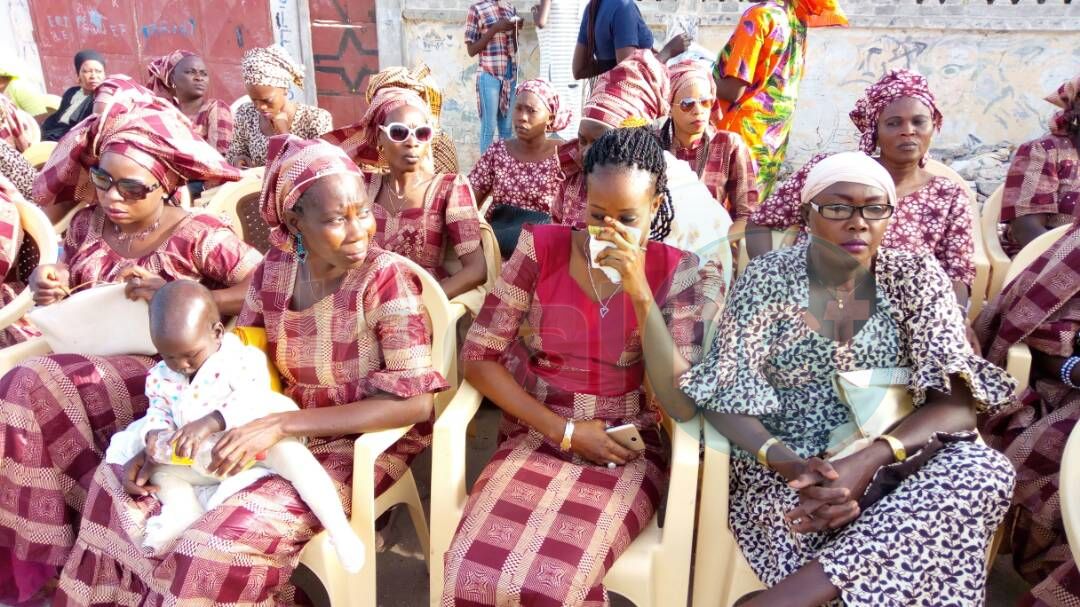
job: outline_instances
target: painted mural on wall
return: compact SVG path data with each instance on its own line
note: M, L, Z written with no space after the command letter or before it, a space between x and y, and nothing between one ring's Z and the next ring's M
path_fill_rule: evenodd
M904 67L926 74L937 94L945 119L943 131L935 140L934 148L977 148L986 144L1017 145L1042 133L1052 108L1041 99L1068 77L1080 71L1080 34L1072 32L983 32L979 31L872 28L854 28L812 32L809 44L807 74L803 82L789 153L789 163L801 163L820 150L835 151L853 148L857 139L847 114L866 87L891 68ZM463 166L469 167L478 156L478 130L474 83L476 60L468 57L462 38L464 24L435 21L405 20L406 59L421 58L428 62L445 90L443 128L449 130L457 143ZM538 73L538 56L535 31L528 27L523 33L521 55L523 74L527 79ZM700 26L701 44L719 51L730 33L730 26Z

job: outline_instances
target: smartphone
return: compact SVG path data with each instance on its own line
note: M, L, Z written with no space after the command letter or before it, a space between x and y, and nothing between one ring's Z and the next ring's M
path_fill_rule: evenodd
M627 424L609 428L605 431L616 443L625 448L635 452L640 452L644 450L645 446L642 438L636 426L632 424Z

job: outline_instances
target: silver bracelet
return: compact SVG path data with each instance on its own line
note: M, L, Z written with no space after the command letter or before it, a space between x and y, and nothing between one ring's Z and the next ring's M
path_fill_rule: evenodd
M1060 372L1060 379L1065 385L1073 389L1080 389L1080 385L1073 383L1071 377L1073 368L1080 364L1080 357L1070 355L1062 365Z

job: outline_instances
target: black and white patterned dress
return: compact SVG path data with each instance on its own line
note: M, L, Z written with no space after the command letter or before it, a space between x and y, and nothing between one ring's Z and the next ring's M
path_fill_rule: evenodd
M927 389L948 392L950 374L965 378L981 412L1010 401L1015 384L1005 372L974 355L966 340L963 320L948 278L933 259L895 250L879 250L873 270L877 288L877 310L849 343L836 342L812 330L803 317L810 297L806 261L808 243L768 253L749 265L733 291L711 352L682 378L682 389L705 409L758 417L769 431L803 457L820 454L828 447L830 431L850 419L831 383L837 371L906 366L912 371L908 386L917 407L924 403ZM753 455L734 449L730 487L730 526L753 571L771 587L811 560L819 560L846 606L982 606L984 601L986 547L1009 507L1015 473L1007 458L980 443L948 442L925 465L844 528L829 533L795 534L785 525L782 514L798 505L798 496L778 474L758 464Z

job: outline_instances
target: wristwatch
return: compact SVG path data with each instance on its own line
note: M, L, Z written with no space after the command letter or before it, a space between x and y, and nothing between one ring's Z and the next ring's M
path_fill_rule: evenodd
M887 434L883 434L878 437L878 440L883 440L889 445L893 452L895 462L902 462L906 460L908 456L905 448L903 444L899 439Z
M572 437L574 430L574 421L567 419L563 437L559 447L561 451L565 452L570 450L572 442Z

